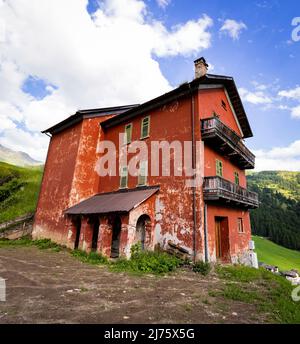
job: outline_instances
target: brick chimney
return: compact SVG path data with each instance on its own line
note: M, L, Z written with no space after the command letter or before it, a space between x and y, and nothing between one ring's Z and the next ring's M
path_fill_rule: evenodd
M202 58L197 59L194 61L195 71L195 79L198 78L202 77L206 75L208 70L208 65L204 57L200 57Z

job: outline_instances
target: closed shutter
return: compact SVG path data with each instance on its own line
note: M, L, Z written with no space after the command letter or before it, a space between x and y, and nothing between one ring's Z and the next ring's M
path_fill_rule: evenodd
M132 135L132 124L127 124L125 127L125 132L124 143L127 144L131 143Z
M125 166L121 168L120 181L120 188L125 188L127 187L128 177L128 170L127 166Z
M217 176L218 176L222 177L223 175L223 166L222 161L218 160L216 160L216 172Z
M144 118L143 119L141 123L141 138L145 138L149 136L150 128L150 117L148 116Z
M238 185L239 185L239 173L237 172L234 173L235 180L235 184Z
M141 161L140 164L138 178L138 185L145 185L147 184L148 166L148 161Z

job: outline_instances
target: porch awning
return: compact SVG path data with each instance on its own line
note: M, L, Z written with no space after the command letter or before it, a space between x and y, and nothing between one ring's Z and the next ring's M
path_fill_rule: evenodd
M73 215L86 214L104 214L116 212L128 212L135 208L149 198L159 190L159 185L154 187L148 187L138 188L126 190L120 190L116 192L112 192L108 193L98 194L79 203L71 207L65 211L65 214Z

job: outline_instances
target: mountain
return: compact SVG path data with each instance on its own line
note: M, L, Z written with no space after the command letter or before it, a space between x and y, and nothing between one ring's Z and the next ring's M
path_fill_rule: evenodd
M35 211L42 175L42 166L24 168L7 164L7 163L0 162L0 223L15 219L15 218Z
M285 247L296 250L300 250L300 172L272 171L257 172L253 172L247 175L248 187L249 189L258 193L261 204L259 208L251 211L250 215L253 234L268 238L274 242Z
M24 166L31 166L40 165L43 163L42 162L35 160L26 153L21 151L15 151L4 146L0 144L0 161L8 163L14 165L26 167Z

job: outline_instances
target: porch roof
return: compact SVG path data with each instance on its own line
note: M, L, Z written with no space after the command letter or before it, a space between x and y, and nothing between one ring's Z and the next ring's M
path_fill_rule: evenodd
M114 192L98 194L91 197L65 210L65 214L73 215L86 214L104 214L116 212L120 212L125 213L130 211L145 201L149 198L159 190L159 186L155 186L151 187L140 187L132 189L121 190Z

